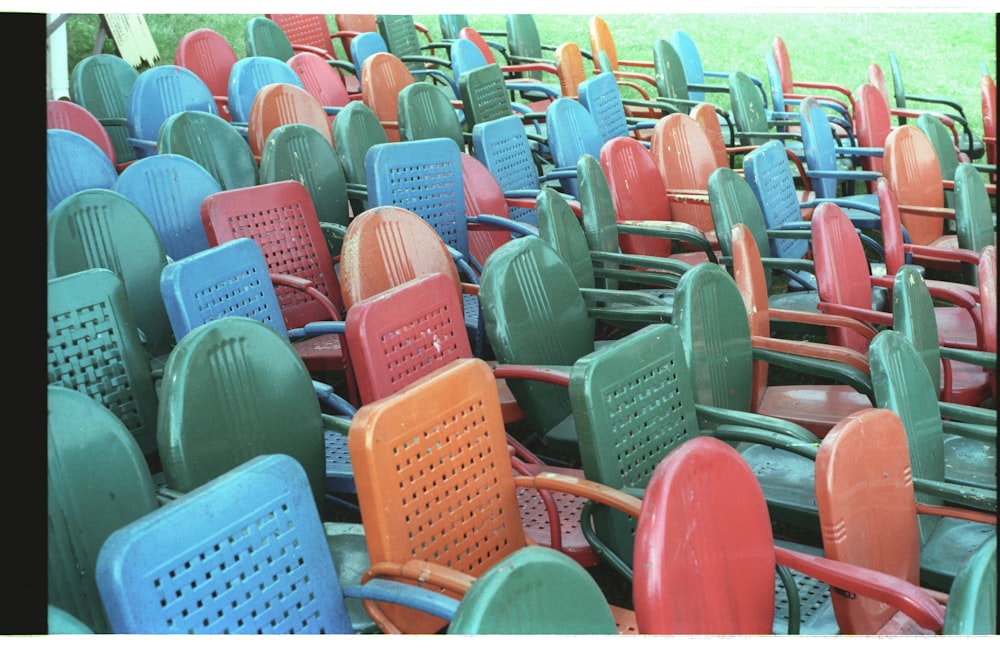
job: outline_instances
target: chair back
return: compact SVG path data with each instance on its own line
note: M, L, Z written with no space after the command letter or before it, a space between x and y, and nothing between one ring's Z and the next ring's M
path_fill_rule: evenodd
M771 634L775 605L775 557L773 537L766 503L756 476L736 450L716 438L697 436L666 455L649 478L636 530L633 593L638 629L643 634ZM692 601L691 596L700 596L704 600Z
M51 214L56 207L67 198L79 192L90 189L113 189L119 176L114 163L100 147L81 133L64 129L51 128L46 130L46 180L47 214Z
M785 149L779 140L768 140L744 158L744 172L751 189L759 203L767 228L772 229L788 228L796 224L802 224L803 218L796 191L794 179L791 174ZM809 249L809 240L787 238L776 238L769 241L771 255L783 258L803 258Z
M906 432L898 416L886 409L874 409L848 416L832 429L822 441L816 457L816 498L821 522L825 557L892 575L917 585L920 581L920 543L917 525L915 499ZM833 591L831 596L838 623L843 633L875 633L896 613L893 608L875 600L863 597L848 597Z
M352 100L338 114L338 119L333 126L334 147L342 163L346 180L350 186L349 198L352 211L355 216L366 210L368 206L367 195L367 181L365 173L365 157L369 148L373 145L389 142L388 135L373 110L360 100Z
M155 510L158 505L152 475L141 450L123 422L96 399L76 390L50 384L47 390L47 467L48 477L47 510L49 526L47 540L47 583L49 603L76 617L93 632L108 633L111 628L98 592L95 576L99 549L108 536L121 527Z
M465 141L462 130L462 123L454 109L448 96L437 86L428 82L416 82L404 88L399 94L397 102L400 140L411 141L433 138L447 138L453 141L461 151L465 151Z
M309 51L298 53L288 60L288 64L298 76L304 88L319 101L324 108L340 109L350 102L349 94L343 78L318 54Z
M653 60L656 85L659 96L671 99L690 100L688 82L685 75L684 65L679 54L673 45L666 39L659 38L653 42Z
M882 171L896 195L899 205L905 207L901 211L901 223L908 231L911 244L929 244L942 235L945 221L940 217L928 216L906 211L906 206L919 206L940 208L944 206L944 196L940 165L932 143L917 126L907 125L893 131L886 139Z
M360 408L351 421L349 445L372 566L383 563L402 564L412 559L431 562L477 577L527 543L520 516L507 442L492 370L480 359L457 359L396 393ZM406 633L435 633L444 625L439 618L388 605L383 610ZM399 478L390 483L381 479L387 475Z
M301 79L286 61L266 56L254 56L240 59L233 67L228 86L228 98L233 121L239 123L249 123L252 107L258 94L265 86L280 83L304 88Z
M334 307L335 311L328 311L325 302L295 288L279 288L278 296L287 329L301 328L308 322L336 319L343 307L340 286L310 194L302 183L289 180L242 189L221 192L207 198L202 207L202 218L210 245L215 246L242 237L252 238L265 256L269 272L305 279ZM248 217L255 219L251 226L243 221Z
M320 519L301 466L288 455L272 454L248 460L196 491L118 530L103 544L98 561L98 584L114 633L165 634L353 633Z
M128 142L129 134L127 120L130 93L139 74L131 64L119 56L110 54L97 54L85 58L76 64L70 74L70 100L85 108L97 118L106 129L114 147L118 166L136 159L135 148Z
M200 208L202 201L209 196L222 190L219 182L203 167L184 155L163 153L151 156L136 162L123 171L113 189L136 204L153 225L170 260L177 260L208 248L208 242L201 219Z
M289 38L275 22L265 16L252 16L245 26L244 35L245 57L270 57L286 63L295 53Z
M623 104L617 81L614 75L609 72L591 77L582 82L578 87L579 102L590 114L598 129L598 135L602 144L615 137L629 137L629 129Z
M122 421L144 455L156 451L156 433L158 401L149 365L120 278L108 269L89 269L49 280L47 290L48 320L48 383L82 392L104 406Z
M655 220L670 221L670 206L657 165L648 149L630 137L618 137L603 143L600 152L600 165L611 193L616 218L622 220ZM624 253L657 256L669 256L671 252L671 243L668 239L631 235L620 236L609 226L607 239L601 241L602 250L612 250L618 246ZM643 191L645 195L633 195L637 191ZM590 247L596 249L597 244Z
M751 235L751 239L755 244L758 258L771 257L770 245L764 213L748 179L730 168L719 168L709 177L708 184L709 203L722 256L733 257L734 249L731 239L732 228L741 223ZM772 280L771 270L767 269L762 272L766 292L770 292Z
M681 59L687 83L689 87L689 97L693 100L701 102L705 101L705 92L690 89L691 86L705 84L705 77L702 59L693 38L683 30L673 30L669 36L669 41Z
M379 33L375 31L363 32L353 37L350 43L350 54L352 63L355 67L356 71L360 73L363 67L363 63L371 56L377 53L389 53L385 41Z
M824 171L831 172L837 170L836 140L831 130L832 128L827 114L814 97L808 97L802 100L799 110L799 119L802 136L804 159L809 172ZM837 179L831 176L810 175L809 181L818 198L837 198Z
M439 25L443 39L448 40L458 39L460 30L469 26L468 18L468 14L439 14Z
M505 18L505 24L508 46L510 53L514 58L516 64L517 58L532 59L543 59L543 51L540 36L537 29L537 25L532 15L528 14L507 14Z
M752 80L744 71L733 71L728 78L728 88L731 101L733 119L737 130L740 144L744 146L762 145L768 138L759 134L768 132L770 127L767 111L762 99Z
M875 148L884 148L888 137L892 129L890 109L888 102L879 89L870 84L863 84L856 89L853 122L858 147ZM861 159L861 165L864 170L876 172L883 172L882 157L878 156L863 155Z
M567 98L561 98L551 102L546 111L546 127L548 142L554 164L558 168L574 168L582 155L589 155L598 159L603 141L598 125L586 107L578 101ZM568 178L563 185L567 193L574 197L579 196L579 184L572 178Z
M183 111L168 118L161 127L157 145L157 154L174 154L187 157L199 164L215 178L223 190L242 188L256 185L259 177L257 163L247 141L233 125L214 114L201 111Z
M137 204L117 192L101 189L89 189L77 193L64 200L49 216L47 230L47 259L49 279L94 268L109 269L118 275L125 290L134 321L143 336L147 354L152 358L165 357L174 343L159 287L160 274L168 259L156 230Z
M598 54L603 52L608 59L608 64L612 72L617 71L619 67L615 42L606 21L601 16L592 16L588 21L588 33L590 42L591 50L595 60L595 73L603 73L598 66Z
M651 153L657 164L666 190L704 191L707 187L708 178L717 166L708 138L695 120L685 114L675 113L667 116L657 122L651 142ZM671 219L691 224L704 233L714 230L710 209L707 204L680 200L670 200Z
M751 335L766 338L771 337L771 328L768 295L769 291L765 277L767 272L763 266L759 249L760 245L748 227L736 222L729 232L732 255L732 273L743 300ZM755 359L753 363L753 377L751 399L752 411L756 410L767 389L769 362Z
M206 84L216 101L219 116L228 122L232 119L228 105L228 85L231 71L238 59L233 48L222 34L208 28L199 28L185 34L178 43L174 56L174 63L191 71Z
M512 208L529 212L530 214L519 215L521 221L537 225L537 219L533 208L535 201L526 200L533 207L508 207L506 198L493 174L483 164L470 154L462 153L461 159L466 212L469 218L484 214L510 218ZM479 265L483 265L495 249L511 239L511 234L508 230L483 224L470 227L468 235L471 256Z
M574 98L578 96L579 85L587 79L586 73L583 62L583 57L579 46L574 42L564 42L556 48L554 56L555 65L560 83L560 96Z
M465 117L466 130L474 131L479 124L513 115L514 110L502 71L498 64L489 64L464 71L458 78L459 92Z
M99 146L113 164L117 164L114 148L107 130L91 112L82 106L66 100L46 100L46 129L62 129L71 131L81 134ZM49 160L48 165L53 165Z
M328 136L309 124L295 122L277 126L270 131L262 146L259 170L262 184L293 180L301 182L309 192L320 223L346 227L350 219L347 183L342 164Z
M361 71L362 101L374 111L382 125L391 143L400 141L398 123L398 96L403 89L415 82L412 72L397 54L387 52L373 54L363 61Z
M252 152L258 158L262 155L265 142L272 131L278 127L289 124L304 124L318 131L332 148L332 133L330 120L317 99L299 86L281 83L273 83L264 86L258 93L250 110L248 129L248 138Z
M326 60L335 59L331 38L331 33L325 14L265 14L265 16L274 22L284 33L293 47L307 47Z
M129 95L127 119L130 137L139 158L157 153L156 145L161 126L171 116L182 111L200 111L218 115L218 107L211 91L204 82L191 71L176 65L161 65L150 68L138 76Z
M979 253L985 248L996 244L996 233L993 222L993 213L988 192L981 175L972 163L959 163L954 174L954 202L956 229L959 248L966 249ZM963 280L970 284L977 284L976 267L963 263Z
M713 105L706 102L701 102L692 107L689 114L702 129L709 141L714 155L717 167L725 167L730 165L729 154L727 150L727 139L724 137L719 119L719 109ZM732 126L726 117L730 136L729 141L732 142L734 134Z
M540 186L539 176L535 164L531 146L525 129L519 118L508 114L507 116L474 124L472 131L473 151L476 159L482 163L494 176L502 191L537 190ZM522 208L510 206L509 218L535 225L534 211L529 208Z
M985 540L956 576L951 589L945 617L943 633L957 635L992 635L996 633L997 608L997 564L996 559L997 541L994 536Z

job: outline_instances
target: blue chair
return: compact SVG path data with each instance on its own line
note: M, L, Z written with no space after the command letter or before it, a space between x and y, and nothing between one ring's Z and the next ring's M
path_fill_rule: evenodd
M546 111L546 124L549 148L555 168L567 174L561 180L564 191L575 198L579 196L579 189L575 176L575 171L580 157L586 153L600 160L600 150L604 143L601 130L591 114L580 102L569 98L560 98L553 102Z
M81 134L63 129L48 129L46 133L47 183L47 214L51 214L54 208L63 200L73 194L90 188L113 189L118 178L118 173L114 164L98 146Z
M356 72L360 75L364 61L370 56L376 53L388 52L388 48L384 39L378 32L365 32L357 35L351 39L350 52L351 59L355 67Z
M285 62L273 57L255 56L240 59L234 64L230 74L228 89L229 106L233 124L238 127L246 127L249 121L250 111L254 99L261 88L268 84L277 83L290 84L305 89L298 74Z
M728 94L727 84L714 85L707 83L711 79L720 79L724 81L728 79L730 72L714 71L706 71L699 51L692 37L684 31L679 29L671 32L669 40L681 58L688 85L689 93L691 98L700 101L705 101L705 93L719 93ZM759 78L751 76L750 79L759 90L765 108L769 107L763 83Z
M613 73L607 72L587 79L578 85L578 99L591 115L598 127L603 143L617 137L629 136L645 138L643 131L647 134L653 128L655 121L640 121L630 118L626 112L626 105L621 95L618 82ZM664 105L659 108L665 113L675 110ZM647 109L656 107L648 102L642 105ZM644 143L648 146L648 140Z
M130 135L128 142L135 148L137 159L156 154L158 134L163 123L171 116L181 111L192 110L218 114L218 107L210 89L198 76L189 70L175 65L161 65L147 70L138 76L129 97L127 121Z
M138 161L124 171L115 184L114 190L134 202L143 212L155 228L169 259L176 260L209 248L200 213L201 202L208 196L221 190L220 184L205 168L185 156L174 154L157 154Z
M377 580L342 591L320 519L302 466L288 455L272 454L254 458L175 501L113 533L102 546L97 563L97 584L114 633L212 633L217 634L354 633L345 603L346 596L401 602L450 619L458 602L429 590Z
M837 189L856 182L875 182L881 173L855 169L855 161L864 156L879 157L883 155L884 149L839 144L834 135L831 117L814 97L806 97L799 106L799 118L806 172L813 189L820 198L840 198L846 201L858 202L878 208L877 196L873 193L853 195L843 195Z

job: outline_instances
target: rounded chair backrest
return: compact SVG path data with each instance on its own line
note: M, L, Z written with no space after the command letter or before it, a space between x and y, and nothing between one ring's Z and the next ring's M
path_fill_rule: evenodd
M989 195L983 179L974 165L969 163L959 163L954 174L954 206L956 218L956 231L959 247L980 253L986 246L995 245L996 233L993 224L993 215Z
M303 124L315 128L332 147L333 141L331 124L328 116L316 98L299 86L285 83L273 83L264 86L257 94L250 109L248 125L248 138L252 153L258 158L262 155L265 143L272 131L278 127L290 124Z
M981 77L981 103L984 139L986 150L987 163L996 165L997 159L996 139L997 135L997 98L996 85L993 77L985 75ZM991 179L995 183L995 175Z
M766 504L757 477L735 449L715 438L697 437L676 448L660 462L646 487L636 532L633 589L638 630L645 634L770 634L774 617L774 543ZM702 596L704 600L690 601L692 595Z
M934 303L926 283L919 269L912 265L904 265L895 273L892 294L893 329L901 333L914 346L934 384L941 384L941 355L938 336L938 327L934 310Z
M675 113L667 116L658 121L655 127L650 150L656 162L666 190L705 190L709 176L716 169L717 164L707 137L695 120L685 114ZM714 230L710 209L704 204L670 201L672 220L691 224L704 233Z
M718 167L726 167L730 165L725 138L719 120L718 109L712 104L705 102L701 102L692 107L689 114L703 130L710 143L715 160ZM732 135L732 127L729 131Z
M865 84L858 87L855 93L855 104L853 121L857 142L860 147L875 148L884 148L889 134L892 130L890 110L885 98L875 85ZM861 160L862 168L867 171L882 172L882 157L876 156L863 156Z
M403 88L398 97L398 115L400 139L404 141L411 141L432 138L449 138L464 152L465 146L461 122L453 107L449 98L438 86L427 82L416 82Z
M89 189L112 189L118 178L118 173L113 162L99 146L82 134L64 129L48 129L46 133L47 185L47 213L51 214L58 204L75 193Z
M944 196L940 166L933 145L924 133L916 126L906 125L893 130L886 140L882 171L889 182L901 206L917 206L939 208L944 207ZM911 243L925 245L932 242L943 234L944 222L942 218L901 211L901 223L908 231Z
M390 142L399 141L398 118L398 94L407 86L415 82L413 75L405 63L397 56L391 53L374 53L363 61L361 72L362 100L371 108L382 123Z
M272 57L284 62L294 56L295 52L287 36L274 21L264 16L253 16L247 22L244 33L245 56L250 57L264 56Z
M115 185L114 190L135 203L153 225L163 245L164 251L171 260L176 260L208 248L208 242L201 219L200 208L202 201L208 196L221 190L221 185L205 168L187 157L175 154L157 154L138 161L124 170Z
M137 443L121 420L93 398L80 391L50 384L47 390L48 553L47 558L48 602L76 618L94 632L109 633L111 628L98 592L95 578L98 553L105 540L111 533L157 508L158 504L150 470Z
M305 89L316 98L324 107L341 108L351 101L344 82L340 75L320 56L311 52L301 52L288 60L288 64L298 76Z
M161 128L157 144L158 154L176 154L190 158L208 171L224 190L248 187L258 184L258 171L257 164L248 142L233 125L214 114L200 111L184 111L168 118Z
M672 99L689 99L688 82L685 76L684 66L680 56L675 48L668 40L660 38L653 41L653 61L657 90L660 96Z
M577 100L566 98L560 98L553 101L546 110L546 132L553 161L557 168L574 168L580 157L586 154L598 159L603 142L598 125L586 107ZM578 183L571 178L565 182L566 192L575 197L579 194Z
M759 146L744 158L744 170L747 181L759 203L767 229L777 229L802 224L802 211L799 205L794 179L791 174L788 165L788 158L783 144L778 140L768 140ZM808 240L789 238L776 238L769 241L771 255L784 258L803 258L810 248Z
M690 35L682 30L673 30L668 38L682 60L684 71L688 85L697 84L703 84L705 80L703 65L701 57L696 45ZM705 101L705 93L701 91L689 91L689 96L692 100Z
M617 220L653 220L670 221L670 207L657 166L648 149L630 137L618 137L606 142L600 149L600 164L610 190ZM626 253L642 255L667 256L671 254L671 242L667 239L632 235L620 235L614 232L614 237L609 237L601 250L615 250L619 248ZM645 191L646 195L633 195L637 191Z
M448 44L452 70L455 80L459 78L463 72L490 64L490 60L473 40L466 37L461 37ZM492 63L496 63L494 57Z
M228 106L228 87L231 70L238 59L231 45L220 33L208 28L200 28L185 34L178 44L174 56L174 63L192 71L204 82L215 97L220 117L228 121L232 118Z
M137 149L138 156L148 156L156 152L155 144L161 127L168 118L179 112L190 110L218 114L218 106L208 86L191 71L176 65L160 65L148 69L140 74L136 80L129 98L128 123L130 135L142 143Z
M99 54L84 58L71 70L69 91L71 101L87 109L105 126L114 146L118 164L124 164L136 158L135 150L128 142L129 131L126 122L131 91L140 73L122 57L110 54Z
M558 76L560 84L560 94L562 97L577 98L579 85L587 78L583 63L583 57L579 47L575 42L564 42L557 47L555 53L555 65L558 71Z
M743 224L737 223L732 226L730 233L733 277L741 294L747 316L751 335L767 338L771 335L770 315L767 283L765 279L766 271L763 267L758 244L750 230ZM767 388L769 365L767 361L755 359L753 363L753 377L751 401L752 411L756 411Z
M285 34L289 41L295 46L305 46L313 49L325 59L335 59L333 54L330 29L325 14L266 14Z
M759 134L769 132L769 122L763 100L749 75L741 71L733 71L728 78L728 85L732 108L732 114L737 131L748 134L739 136L740 145L762 145L768 138Z
M355 67L356 71L360 74L364 62L371 56L377 53L381 53L388 52L388 48L382 36L377 32L363 32L352 38L350 45L350 52L351 60Z
M342 162L347 182L357 187L366 187L365 156L371 146L389 142L386 132L373 110L360 100L352 100L338 114L338 119L333 125L333 141L335 149ZM367 209L367 194L363 192L351 196L352 211L356 215Z
M617 81L612 73L603 73L589 78L578 86L579 102L587 109L598 128L598 135L602 144L612 138L630 135L629 129Z
M837 171L836 145L827 114L813 96L801 101L799 116L805 161L809 171ZM835 177L811 176L809 180L817 198L836 198L838 181Z
M747 180L736 171L729 168L719 168L709 177L708 186L709 203L721 252L725 256L732 256L731 232L735 225L742 224L751 234L754 242L757 246L758 257L771 256L765 219L759 202ZM770 293L771 285L770 270L764 270L766 291Z
M63 129L82 134L101 148L114 165L116 161L115 150L108 132L96 117L84 107L69 101L61 100L47 100L46 105L46 129Z
M298 75L287 62L266 56L254 56L240 59L232 68L227 89L230 110L233 122L248 124L253 103L261 90L267 85L279 83L302 87L302 82Z
M591 48L591 51L595 59L595 65L598 64L598 55L603 52L606 56L608 60L607 64L612 71L618 71L618 62L616 46L607 23L599 16L592 16L588 21L588 30Z

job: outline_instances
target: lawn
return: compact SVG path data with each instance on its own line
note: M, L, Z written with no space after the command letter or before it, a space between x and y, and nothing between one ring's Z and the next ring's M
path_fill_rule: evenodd
M697 44L706 71L742 71L765 80L764 56L775 36L781 36L786 43L796 81L834 81L852 90L866 81L868 64L877 62L889 78L889 51L898 57L906 93L953 98L963 106L975 133L982 134L981 102L979 88L981 62L995 78L996 26L994 13L878 13L804 14L792 13L632 14L604 13L620 59L652 60L652 40L667 37L675 28L688 32ZM187 31L207 26L223 34L241 57L244 53L243 31L250 14L144 14L164 64L170 63L178 41ZM554 45L570 40L589 50L588 13L533 14L543 43ZM69 68L92 52L98 26L97 15L79 14L68 21ZM469 15L469 24L480 30L504 29L504 15ZM437 15L415 15L415 19L429 27L434 38L441 36ZM113 45L108 41L104 52L113 52ZM335 27L333 15L327 15L330 26Z

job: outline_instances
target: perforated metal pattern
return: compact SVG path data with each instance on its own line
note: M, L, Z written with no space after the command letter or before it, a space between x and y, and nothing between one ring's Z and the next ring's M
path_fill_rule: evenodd
M829 585L807 575L791 571L799 594L800 606L800 633L809 634L813 629L813 625L821 626L830 619L832 610L831 598ZM780 578L776 575L775 584L775 624L777 633L784 633L789 617L789 606L785 590Z
M404 321L394 329L384 329L375 340L382 351L390 382L389 393L393 393L403 386L412 382L416 376L427 374L434 367L441 366L462 355L456 337L456 331L464 334L464 321L455 318L457 312L444 305L428 311L416 318Z
M514 111L500 70L497 65L488 65L468 71L460 80L460 91L467 112L473 125L511 116Z
M598 76L592 79L585 89L589 93L584 97L580 97L582 101L597 125L603 142L607 142L611 138L628 135L628 127L620 95L613 74L606 79L610 85L604 83L604 79L598 80Z
M48 321L48 361L49 383L56 383L86 394L104 405L119 417L135 437L145 436L147 430L132 391L132 383L127 371L122 341L108 301L103 301L50 315Z
M351 493L355 492L353 471L347 441L347 435L329 430L324 430L325 452L325 487L327 492L338 493Z
M197 308L201 323L228 316L237 315L258 320L276 329L284 329L284 325L280 318L280 312L269 307L269 299L265 297L265 288L271 288L270 278L266 271L255 265L246 265L242 268L232 271L214 283L190 293L192 301Z
M802 223L802 215L793 179L789 171L789 164L783 147L777 141L763 146L747 159L746 167L748 179L761 207L767 227L771 229L780 228L783 224ZM769 239L771 255L778 257L799 258L806 254L809 246L808 241L785 238Z

